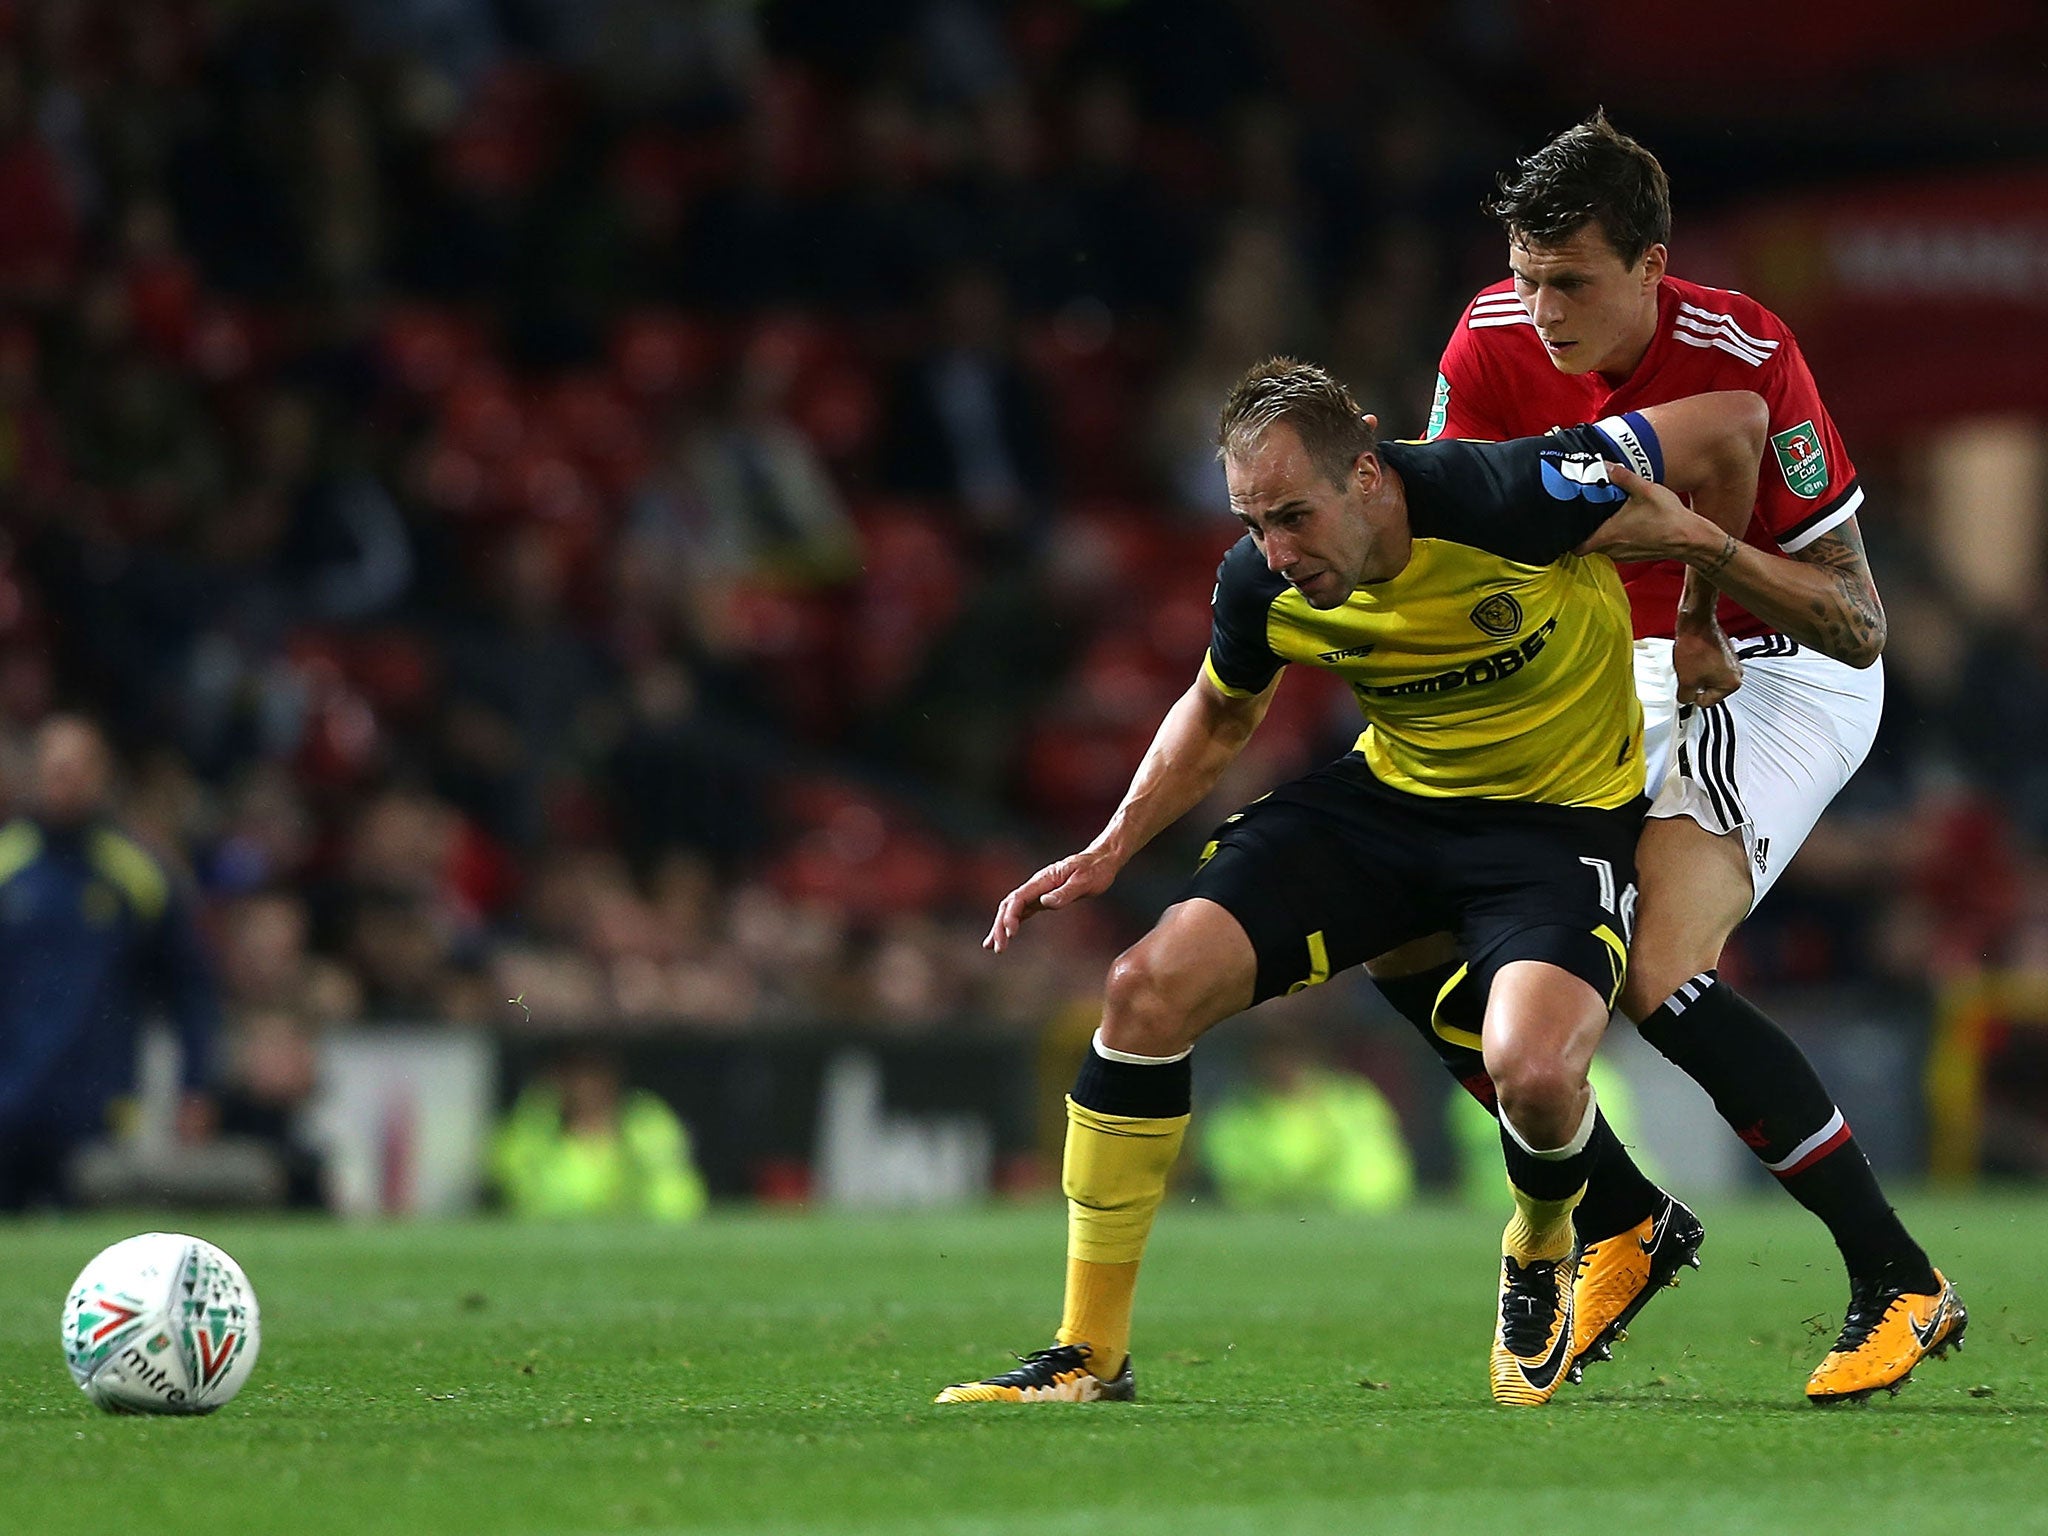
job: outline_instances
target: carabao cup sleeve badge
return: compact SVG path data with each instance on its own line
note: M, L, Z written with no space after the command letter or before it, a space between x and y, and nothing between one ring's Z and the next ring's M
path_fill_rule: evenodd
M1813 422L1809 420L1772 436L1770 440L1788 488L1798 497L1809 500L1817 499L1827 490L1831 477L1823 446Z

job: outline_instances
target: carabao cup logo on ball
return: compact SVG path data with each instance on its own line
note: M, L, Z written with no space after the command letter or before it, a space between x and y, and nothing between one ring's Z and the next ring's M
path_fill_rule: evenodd
M1617 503L1626 499L1626 491L1609 481L1605 465L1601 458L1593 454L1546 451L1539 455L1543 488L1552 498L1561 501L1583 500L1596 504Z
M98 1405L116 1413L207 1414L231 1399L248 1378L258 1353L259 1315L253 1292L235 1260L208 1242L180 1234L149 1233L113 1245L88 1264L70 1290L61 1325L67 1365L83 1391Z

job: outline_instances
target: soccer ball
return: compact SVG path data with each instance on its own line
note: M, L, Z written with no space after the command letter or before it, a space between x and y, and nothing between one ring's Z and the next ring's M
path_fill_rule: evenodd
M259 1353L259 1315L255 1295L238 1264L219 1248L191 1236L159 1232L134 1236L108 1247L85 1266L70 1290L61 1319L61 1341L72 1378L96 1405L115 1413L198 1415L210 1413L232 1399L248 1379Z

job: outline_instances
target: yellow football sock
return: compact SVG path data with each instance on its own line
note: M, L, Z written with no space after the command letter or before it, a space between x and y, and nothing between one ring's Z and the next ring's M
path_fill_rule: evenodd
M1068 1266L1063 1318L1056 1340L1061 1343L1085 1342L1093 1349L1091 1365L1104 1377L1117 1373L1126 1357L1139 1263L1190 1117L1143 1118L1106 1115L1077 1104L1068 1097L1063 1183L1069 1202Z
M1574 1240L1572 1213L1585 1194L1585 1184L1563 1199L1539 1201L1509 1182L1515 1205L1515 1213L1503 1232L1502 1251L1522 1265L1541 1260L1560 1261L1569 1256Z
M1126 1357L1139 1263L1103 1264L1069 1256L1067 1262L1063 1320L1055 1339L1062 1344L1085 1342L1091 1347L1091 1366L1106 1380L1116 1375Z

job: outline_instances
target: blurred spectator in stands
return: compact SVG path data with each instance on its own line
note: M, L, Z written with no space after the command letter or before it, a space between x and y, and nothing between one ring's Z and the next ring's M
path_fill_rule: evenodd
M672 849L710 855L728 870L766 845L770 834L759 766L744 758L700 710L696 681L690 669L674 658L658 657L636 669L627 680L624 726L604 765L611 815L637 868L650 871Z
M688 855L675 854L658 864L646 895L615 849L554 848L537 863L518 912L519 935L496 949L492 974L503 997L517 1004L509 1023L586 1028L623 1017L683 1024L743 1024L752 1016L762 990L754 965L726 940L718 909L723 897L709 864Z
M204 45L208 56L182 93L165 171L178 225L210 288L253 298L276 299L291 296L307 272L306 231L294 225L294 206L302 190L303 170L297 162L309 83L329 74L342 47L342 16L328 7L259 5L220 13ZM155 44L176 54L184 48L171 7L123 7L139 13L160 31Z
M817 267L836 258L825 241L831 228L830 210L818 186L831 131L816 93L802 72L770 68L755 79L741 126L737 173L695 203L684 238L678 285L685 303L725 314L756 312L773 306L806 304L813 298Z
M1017 351L1004 281L990 268L964 265L948 272L939 285L930 317L931 333L928 347L905 366L895 383L887 428L885 484L894 491L947 502L988 564L996 569L1033 553L1049 533L1052 475L1044 407Z
M848 914L820 901L787 901L764 881L748 880L735 887L728 899L727 941L760 979L755 1022L813 1018L844 1019L856 1016L852 1000L859 995Z
M448 705L442 720L442 760L445 791L492 836L522 849L538 846L546 836L550 792L563 775L582 766L589 745L588 712L612 678L605 656L578 628L571 613L571 552L556 531L533 522L515 526L492 550L483 611L453 632L444 651Z
M646 111L685 121L729 117L743 100L746 88L762 66L759 7L742 4L675 5L673 0L610 0L594 5L587 0L527 0L524 10L531 17L544 17L555 42L569 59L588 67L607 100L625 112Z
M1443 262L1438 240L1420 223L1400 223L1378 230L1338 298L1327 355L1332 371L1352 389L1354 396L1381 419L1383 431L1395 436L1422 435L1434 385L1433 333L1428 330L1445 307L1436 291Z
M467 87L499 60L506 47L494 0L368 0L352 8L355 22L374 44L417 57L418 65L444 76L449 84Z
M875 85L853 105L850 126L850 165L846 183L833 196L828 213L833 261L823 265L818 276L836 298L857 314L911 310L922 294L930 269L943 245L948 217L928 184L933 148L908 93L897 83Z
M1217 1108L1201 1140L1203 1160L1226 1203L1243 1208L1300 1207L1356 1212L1381 1212L1405 1204L1413 1194L1414 1166L1395 1110L1378 1088L1364 1076L1336 1068L1306 1034L1285 1026L1267 1025L1253 1045L1251 1083Z
M668 1013L678 1019L730 1026L744 1025L758 1005L760 981L726 939L724 906L727 896L710 861L682 850L671 851L656 867L650 881L650 898L670 950L662 975ZM629 987L618 985L621 1011L634 1012Z
M65 1171L74 1151L109 1128L135 1084L139 1034L153 1007L165 1009L179 1034L183 1091L177 1129L186 1140L202 1140L213 1130L214 1105L207 1091L219 1009L210 968L193 921L190 898L156 858L110 820L113 760L98 727L81 717L62 715L47 720L36 733L32 811L0 828L0 1210L66 1200Z
M1191 241L1185 214L1163 195L1158 177L1148 172L1140 157L1144 129L1127 81L1116 73L1096 72L1081 83L1071 100L1074 165L1068 188L1077 248L1073 280L1078 291L1101 301L1117 318L1142 313L1171 316L1181 311L1191 273Z
M859 571L859 540L838 491L810 441L787 417L788 398L806 354L802 327L770 323L757 330L744 349L723 397L675 443L669 473L651 484L638 514L677 543L693 578L703 583L749 582L798 589L836 584Z
M42 391L39 345L34 331L26 324L12 323L0 328L0 499L9 509L9 522L34 524L57 513L68 479L61 424Z
M310 1108L317 1085L318 1059L315 1037L298 1013L288 1007L255 1007L236 1016L225 1041L226 1070L217 1095L220 1137L254 1141L268 1152L281 1170L285 1205L295 1209L318 1209L324 1204L323 1153L311 1123Z
M403 518L377 474L342 459L310 397L279 387L260 396L249 410L235 491L207 511L201 524L199 590L206 619L194 649L184 708L185 742L201 768L215 772L251 751L279 748L281 692L295 685L279 664L290 640L305 633L302 626L349 624L386 612L402 598L413 578L413 555Z
M272 760L254 764L225 792L225 811L201 860L201 878L211 892L226 896L304 881L312 854L315 829L304 791L287 767Z
M960 976L962 937L924 916L904 913L888 920L873 937L863 969L861 1003L868 1022L882 1030L907 1034L928 1033L959 1017L965 996Z
M216 503L227 487L227 466L217 421L180 359L151 352L129 283L117 273L88 278L80 298L77 333L58 380L59 401L70 429L65 453L80 479L102 497L112 529L134 541L178 541L188 549L197 512Z
M253 526L245 548L264 562L260 570L296 622L353 623L385 613L405 596L413 574L413 559L405 523L382 480L355 458L338 423L323 419L313 399L297 391L278 387L254 402L244 484L237 499L239 516Z
M1045 313L1076 293L1074 253L1080 240L1073 222L1073 207L1062 186L1046 173L1042 126L1030 94L1020 89L999 89L981 98L972 108L968 161L944 191L951 220L947 254L969 267L984 269L998 280L998 292L1030 313ZM950 308L957 275L939 279L941 309Z
M518 1217L546 1220L634 1216L665 1222L685 1222L703 1214L707 1190L693 1162L689 1134L673 1110L655 1094L625 1088L617 1062L600 1051L566 1051L542 1080L526 1087L496 1134L492 1167L506 1206Z
M41 307L61 298L74 272L80 240L74 191L66 182L63 164L38 130L36 111L19 54L11 46L0 58L0 207L6 207L7 217L0 221L0 301Z
M220 975L229 1005L328 1023L358 1018L363 1008L360 983L352 972L332 960L309 952L309 920L305 901L289 889L272 889L241 896L228 903L220 918Z
M335 297L367 293L381 274L385 233L384 190L377 159L379 150L371 107L360 87L338 75L322 85L314 95L307 115L305 165L298 216L302 224L316 291Z
M1189 342L1156 394L1150 434L1153 461L1164 486L1179 507L1194 513L1225 517L1228 512L1227 490L1214 446L1216 406L1244 369L1261 358L1297 350L1316 330L1311 304L1312 283L1284 229L1255 215L1238 215L1225 229L1219 251L1198 285L1198 312L1191 322Z
M362 1016L380 1024L426 1024L443 1020L471 1023L486 1017L481 998L485 994L458 966L454 937L444 914L415 892L372 889L355 894L348 922L348 957L362 983Z
M348 956L362 981L364 1017L386 1022L475 1021L489 1016L490 987L481 967L480 948L487 919L511 899L514 878L504 854L451 806L422 790L407 787L387 790L364 807L351 829L345 856L346 883L337 900Z
M2048 719L2048 621L2035 611L2014 622L1987 622L1974 635L1957 680L1957 698L1967 702L1952 713L1954 739L1978 782L1999 786L2017 825L2033 848L2048 848L2048 770L2041 758L2041 722Z

